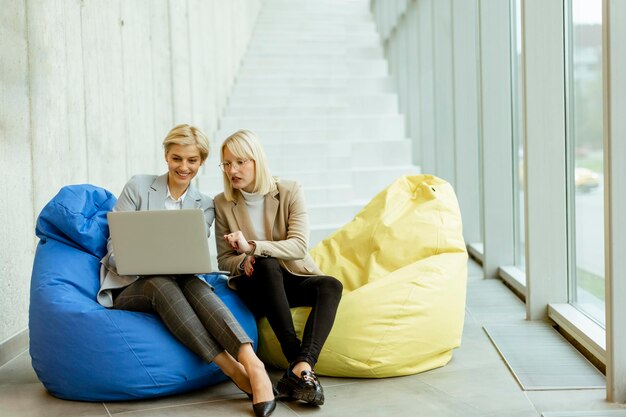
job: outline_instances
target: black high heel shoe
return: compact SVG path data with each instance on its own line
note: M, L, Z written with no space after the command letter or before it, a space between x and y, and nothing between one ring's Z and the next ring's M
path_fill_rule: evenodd
M256 417L267 417L272 414L276 407L276 397L278 394L278 392L272 383L272 390L274 397L272 400L253 404L253 410ZM269 376L266 372L269 379ZM271 378L270 381L271 384Z
M276 407L276 399L272 399L272 400L255 404L253 404L253 410L256 417L267 417L272 414Z

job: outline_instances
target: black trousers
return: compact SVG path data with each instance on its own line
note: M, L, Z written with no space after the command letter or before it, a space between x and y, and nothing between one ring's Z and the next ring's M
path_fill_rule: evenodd
M228 308L214 292L212 288L198 277L190 275L180 276L157 276L143 277L123 289L114 296L114 309L148 312L156 312L173 335L206 362L211 362L215 356L224 351L229 352L236 360L241 344L253 342Z
M282 351L289 363L307 361L314 368L323 346L333 326L343 287L340 281L331 276L301 276L292 274L281 267L275 258L264 258L256 257L254 265L254 274L250 277L242 276L237 279L236 284L239 295L257 318L266 317L280 344ZM290 307L309 306L311 310L304 329L302 341L298 339L290 312Z

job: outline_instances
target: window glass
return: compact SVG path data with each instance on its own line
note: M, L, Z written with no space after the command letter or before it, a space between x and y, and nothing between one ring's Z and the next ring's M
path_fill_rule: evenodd
M523 118L522 93L521 53L522 49L521 26L521 0L511 0L511 66L512 106L513 112L512 116L513 160L514 174L513 178L514 202L514 216L515 228L514 232L515 244L515 263L518 268L525 271L525 229L524 190L523 181L524 177L523 164L524 150L523 145Z
M602 0L566 0L568 29L566 34L567 102L568 184L568 209L570 268L570 302L601 325L605 324L604 243L603 144L602 39Z

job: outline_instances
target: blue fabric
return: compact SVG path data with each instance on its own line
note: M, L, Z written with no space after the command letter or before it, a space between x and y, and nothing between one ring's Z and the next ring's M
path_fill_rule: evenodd
M44 208L37 221L36 234L40 238L35 257L32 275L29 313L30 351L33 366L41 382L52 395L65 399L89 401L111 401L139 399L180 393L221 382L226 378L215 364L207 364L173 337L155 314L106 309L96 302L96 296L99 286L99 261L105 253L108 230L106 214L115 204L116 198L104 189L88 185L65 186ZM255 319L238 296L227 287L225 275L203 275L205 280L215 287L215 292L231 310L257 346L258 339Z

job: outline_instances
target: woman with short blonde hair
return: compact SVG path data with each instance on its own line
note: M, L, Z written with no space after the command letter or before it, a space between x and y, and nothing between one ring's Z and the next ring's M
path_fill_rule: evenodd
M214 362L253 402L253 411L257 417L267 417L274 411L276 404L271 382L263 364L254 351L251 339L209 284L195 275L158 275L140 276L118 275L112 246L109 240L106 255L101 261L100 289L97 295L98 302L108 308L133 311L156 313L176 338L206 362ZM207 137L196 127L185 124L180 124L171 129L162 142L167 172L161 175L135 175L127 182L112 211L172 210L199 209L203 211L206 224L207 238L214 218L214 206L212 198L200 192L191 182L209 155L209 143ZM176 245L180 242L171 241L169 245Z
M200 155L201 162L204 162L207 158L210 152L209 141L205 134L200 130L197 127L186 124L180 124L171 129L163 141L163 147L166 155L168 154L173 145L177 145L182 146L195 145Z

